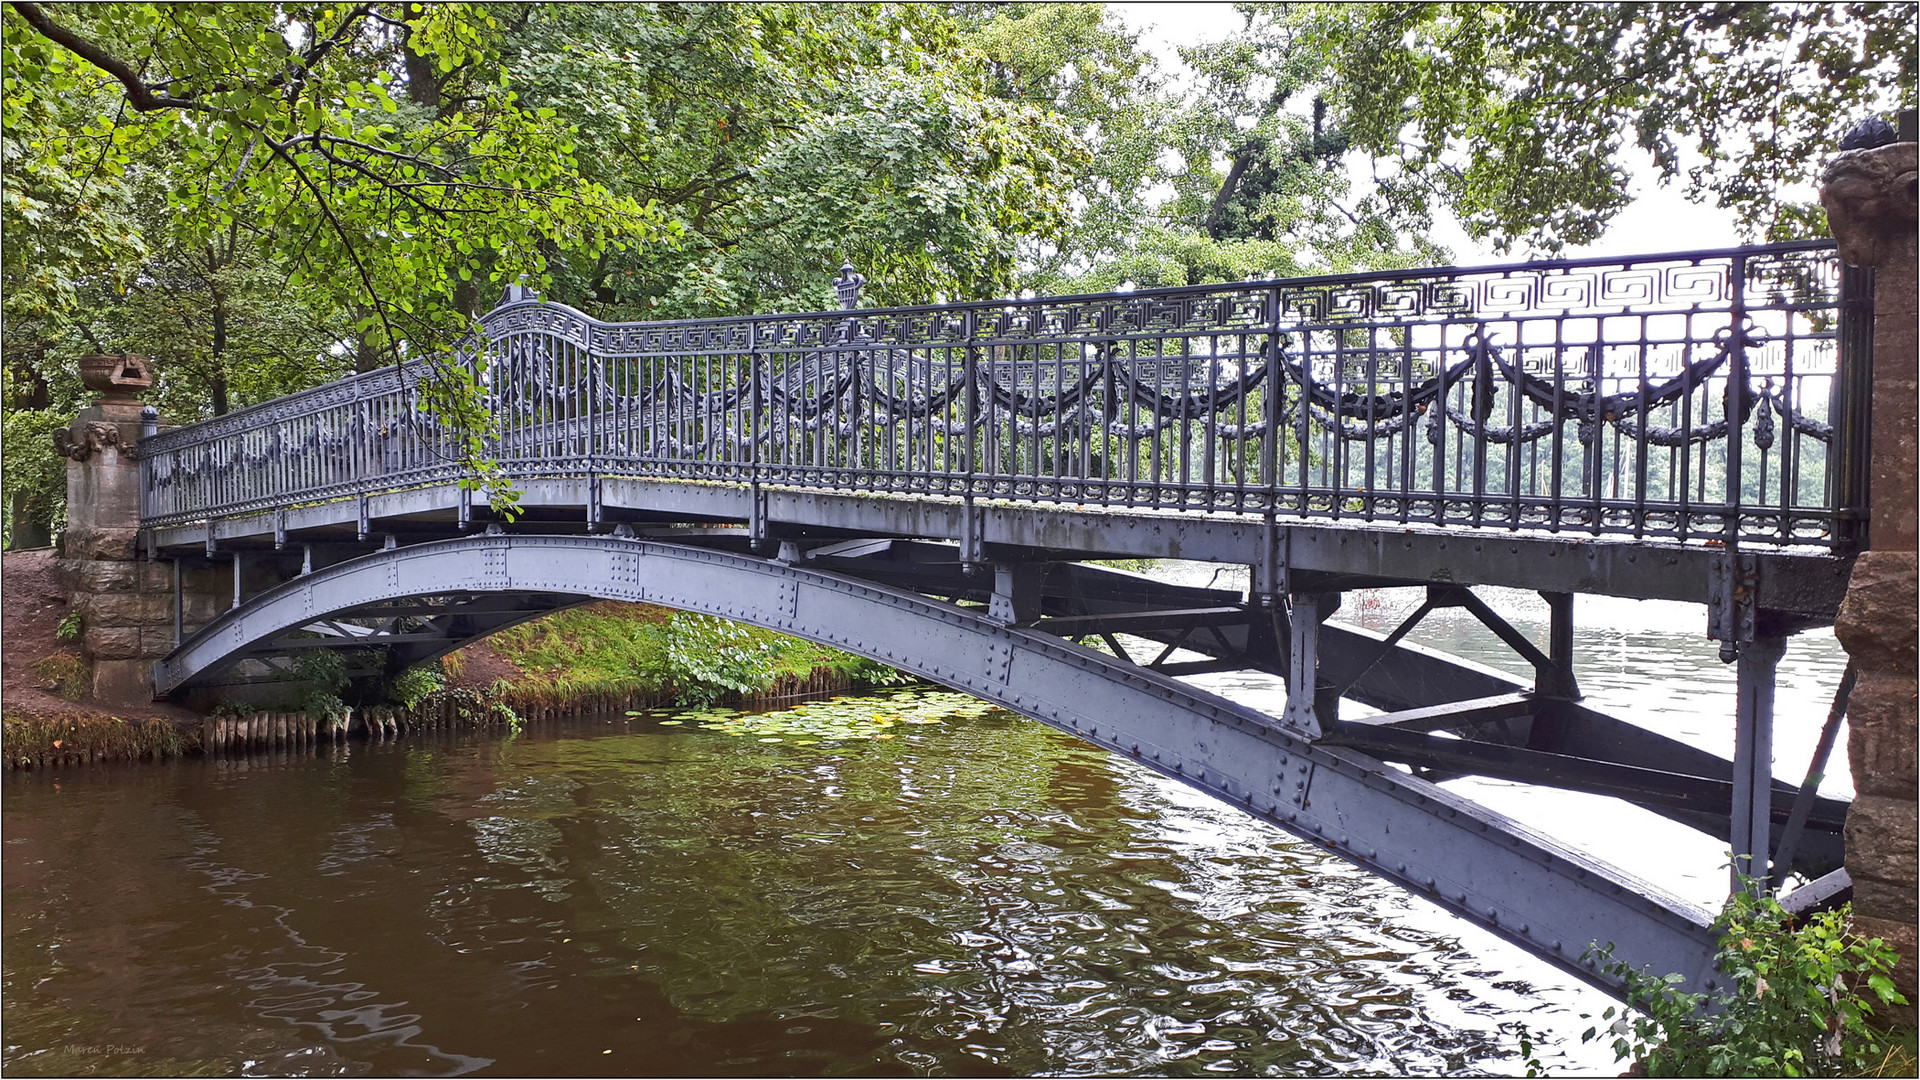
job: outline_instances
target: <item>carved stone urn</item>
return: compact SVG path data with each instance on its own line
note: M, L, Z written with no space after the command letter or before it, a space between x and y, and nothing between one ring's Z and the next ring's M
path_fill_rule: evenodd
M136 354L87 354L79 358L78 365L83 384L89 389L102 395L101 404L132 402L139 391L151 387L154 381L150 364L146 357Z

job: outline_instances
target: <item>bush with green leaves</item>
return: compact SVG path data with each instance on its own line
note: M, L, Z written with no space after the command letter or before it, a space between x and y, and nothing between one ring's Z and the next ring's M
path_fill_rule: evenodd
M1906 1004L1888 975L1897 957L1882 939L1858 936L1848 929L1848 907L1795 920L1762 887L1735 892L1718 922L1721 937L1715 965L1731 983L1708 994L1682 991L1683 975L1656 976L1611 959L1611 945L1588 952L1602 960L1606 971L1624 981L1633 1012L1608 1008L1600 1016L1609 1026L1587 1029L1583 1042L1611 1037L1616 1059L1643 1062L1648 1076L1862 1075L1872 1072L1886 1057L1888 1036L1867 1023L1876 1005Z
M300 699L298 705L310 719L336 721L347 717L349 709L340 694L351 683L347 673L347 658L343 653L329 649L315 649L304 654L295 665L293 675L296 681L309 684L311 688Z
M770 687L781 672L777 663L779 644L772 634L756 633L753 629L718 617L680 611L667 624L667 653L670 670L675 673L681 700L709 704L728 691L749 694L761 692Z
M876 687L890 687L908 685L919 681L918 677L909 672L903 672L878 661L856 656L851 658L851 663L844 666L845 673L855 686Z
M447 681L446 676L437 665L418 665L408 668L391 677L384 686L385 695L391 703L410 709L418 705L433 693L444 687Z

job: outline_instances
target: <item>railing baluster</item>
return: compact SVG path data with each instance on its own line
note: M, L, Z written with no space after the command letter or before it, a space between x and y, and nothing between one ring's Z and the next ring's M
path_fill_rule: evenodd
M1726 456L1727 519L1724 531L1729 554L1740 538L1744 497L1743 453L1748 379L1745 324L1746 314L1746 258L1736 255L1730 269L1732 300L1729 316L1730 323L1727 390L1724 412L1727 419Z

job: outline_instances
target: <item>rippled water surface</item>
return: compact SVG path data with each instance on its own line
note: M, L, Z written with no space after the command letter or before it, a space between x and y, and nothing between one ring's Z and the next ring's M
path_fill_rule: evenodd
M1000 714L917 728L893 740L797 748L636 720L509 740L426 740L304 757L98 770L10 779L5 786L5 1071L17 1076L93 1072L308 1074L1002 1074L1510 1072L1514 1045L1495 1028L1516 1015L1564 1032L1598 999L1486 937L1465 948L1449 918L1197 794L1020 718Z
M1609 1003L1525 954L1191 790L1021 718L997 712L902 728L891 740L771 743L638 716L501 739L444 737L291 756L14 776L4 783L4 1063L7 1074L504 1075L1512 1074L1521 1067L1501 1023L1520 1019L1545 1037L1540 1055L1553 1070L1616 1073L1609 1053L1579 1045L1580 1017ZM1696 628L1637 625L1627 610L1606 630L1583 631L1589 697L1719 750L1721 671L1707 645L1655 671L1636 658ZM1551 831L1630 840L1655 876L1705 903L1725 886L1714 845L1655 818L1644 830L1550 793L1475 790ZM1794 775L1837 676L1829 638L1794 647L1784 677L1780 775ZM1474 653L1476 635L1442 617L1426 630L1430 643ZM1386 594L1341 616L1391 626L1399 600ZM1210 685L1255 699L1273 689L1219 675Z

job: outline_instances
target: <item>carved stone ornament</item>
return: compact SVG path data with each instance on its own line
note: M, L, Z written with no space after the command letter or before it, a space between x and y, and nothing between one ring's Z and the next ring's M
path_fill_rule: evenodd
M1916 143L1902 142L1868 149L1842 152L1834 156L1822 173L1820 196L1842 259L1855 266L1877 266L1899 246L1912 244L1920 199Z
M110 446L118 448L121 444L121 436L119 428L116 424L98 421L88 421L69 428L54 429L51 435L58 453L75 461L84 461L92 455Z

